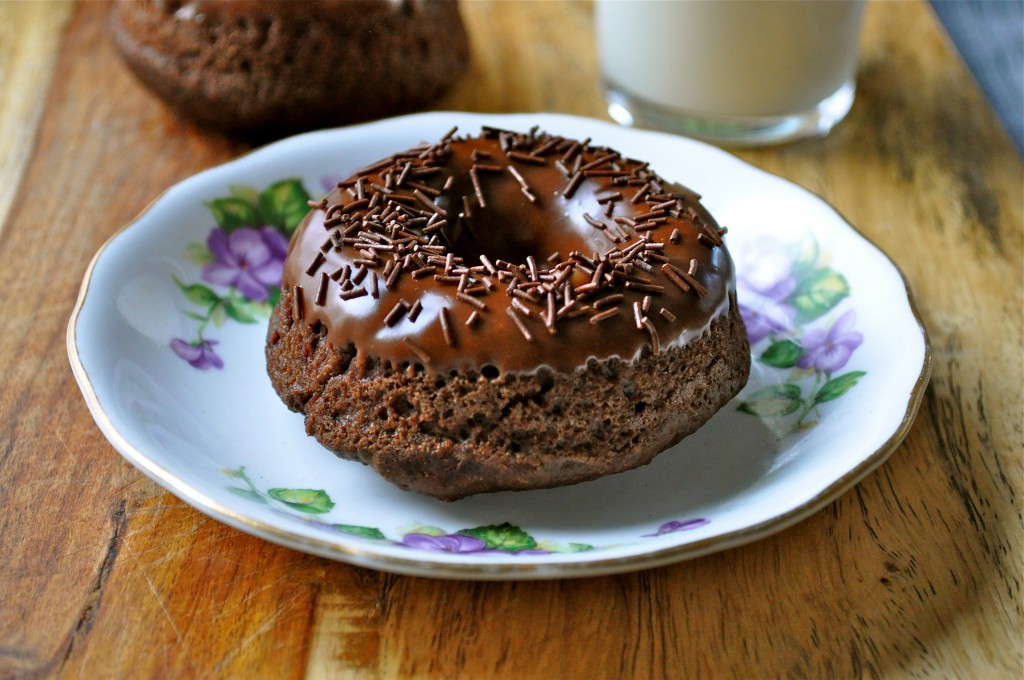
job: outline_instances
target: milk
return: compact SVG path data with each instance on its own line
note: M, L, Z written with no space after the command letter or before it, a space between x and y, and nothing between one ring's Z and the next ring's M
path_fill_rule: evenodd
M640 101L691 116L714 118L763 118L787 116L811 110L845 86L851 88L855 73L864 2L859 0L691 0L687 1L599 0L596 9L597 45L606 85Z

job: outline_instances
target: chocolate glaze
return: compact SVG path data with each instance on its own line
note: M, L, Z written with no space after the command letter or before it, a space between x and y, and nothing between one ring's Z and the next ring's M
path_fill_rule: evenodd
M570 373L591 360L616 356L629 361L647 348L655 352L705 333L712 320L727 311L735 286L732 262L718 235L723 232L689 189L665 182L641 163L617 157L595 164L614 152L593 146L573 155L572 140L485 130L481 137L446 139L399 155L347 179L305 218L293 237L282 284L287 289L302 288L301 319L311 326L323 324L334 347L356 347L358 361L385 361L395 366L420 365L434 374L458 370L532 372L543 366ZM375 202L396 198L409 208L403 220L420 219L406 230L420 237L397 246L383 242L378 265L360 276L358 260L366 258L367 232L403 237L380 221L387 209L365 220L375 185L388 189ZM662 222L639 232L613 220L651 213L660 204ZM567 199L574 164L606 175L584 177ZM614 275L613 259L631 248L638 249L630 264ZM396 258L400 269L390 290L385 287L385 262ZM341 283L358 277L354 298L341 299ZM578 302L552 324L550 310L564 307L567 295ZM467 266L470 295L460 294L456 281ZM534 301L508 290L512 277L520 280L513 288L532 289ZM447 221L441 229L422 235L427 218ZM440 317L445 307L454 344L447 343ZM588 286L601 259L606 260L599 286ZM612 307L619 312L596 323L590 318ZM471 174L473 164L485 206L481 208ZM529 283L534 273L549 280L546 288ZM622 295L618 304L592 303L610 295ZM528 160L507 155L542 149ZM677 268L675 275L663 272L664 258ZM689 285L684 280L693 260L697 264ZM608 197L620 192L608 216ZM491 268L519 271L496 276ZM471 327L464 324L473 311L478 315ZM378 298L370 294L376 273ZM455 267L442 263L451 252ZM420 302L413 321L409 311ZM558 284L549 301L546 291Z

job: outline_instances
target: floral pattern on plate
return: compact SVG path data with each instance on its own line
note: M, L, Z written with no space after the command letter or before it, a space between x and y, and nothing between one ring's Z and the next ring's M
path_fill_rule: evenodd
M184 257L201 268L201 282L187 283L176 278L175 283L190 303L199 309L183 312L197 323L194 338L172 338L170 348L193 367L200 370L221 369L225 363L214 347L220 342L206 335L208 326L220 327L228 320L250 324L267 318L280 296L281 279L290 236L309 209L307 203L310 196L299 179L287 178L273 183L261 192L249 186L233 185L229 196L216 198L206 203L216 223L203 243L188 243Z
M379 528L349 524L333 523L311 517L330 513L336 505L325 489L271 488L263 492L257 488L243 466L236 469L222 469L225 475L243 485L230 485L226 487L229 492L253 502L271 506L277 514L330 533L343 534L376 541L385 541L412 549L432 552L528 555L576 553L611 547L578 542L560 543L536 539L520 527L507 522L463 529L453 532L437 527L414 522L397 529L398 537L390 539ZM671 533L699 528L709 523L707 519L697 518L681 521L674 520L661 524L653 533L643 534L641 538L652 538Z
M868 373L862 369L840 373L865 338L855 328L857 311L848 306L838 317L833 316L851 293L846 277L828 265L828 257L812 236L796 244L785 243L770 236L762 236L738 253L738 301L754 356L761 365L774 370L774 379L746 396L738 405L739 410L770 423L780 439L816 425L820 418L820 406L843 396Z

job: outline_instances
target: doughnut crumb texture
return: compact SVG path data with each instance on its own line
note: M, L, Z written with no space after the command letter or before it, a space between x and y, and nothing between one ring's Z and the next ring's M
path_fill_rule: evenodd
M418 110L432 103L457 81L469 64L469 42L456 1L440 0L119 0L111 10L110 32L114 45L138 79L182 115L202 126L258 140L276 138L306 130L346 124Z
M734 274L721 229L691 190L662 180L648 165L610 149L533 130L523 133L483 127L480 136L458 137L455 131L361 169L317 203L295 233L285 267L282 298L273 312L267 343L268 373L287 406L305 415L307 432L341 456L368 464L399 487L450 500L487 491L539 488L570 484L637 467L697 429L742 388L749 371L749 347L735 301Z

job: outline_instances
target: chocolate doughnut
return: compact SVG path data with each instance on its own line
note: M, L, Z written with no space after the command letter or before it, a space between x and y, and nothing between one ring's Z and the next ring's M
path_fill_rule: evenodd
M664 181L646 164L606 148L537 132L521 133L485 128L478 137L456 137L454 130L440 140L394 155L355 173L312 209L294 235L285 268L281 299L272 316L267 343L268 369L273 385L289 408L305 414L307 432L342 457L363 461L398 486L449 500L495 490L539 488L573 483L640 466L702 425L746 383L750 352L736 303L733 265L718 225L691 190Z
M113 42L137 78L181 114L204 127L261 140L310 129L345 124L413 111L434 101L457 80L469 64L469 43L456 1L449 0L120 0L112 9L110 24Z

